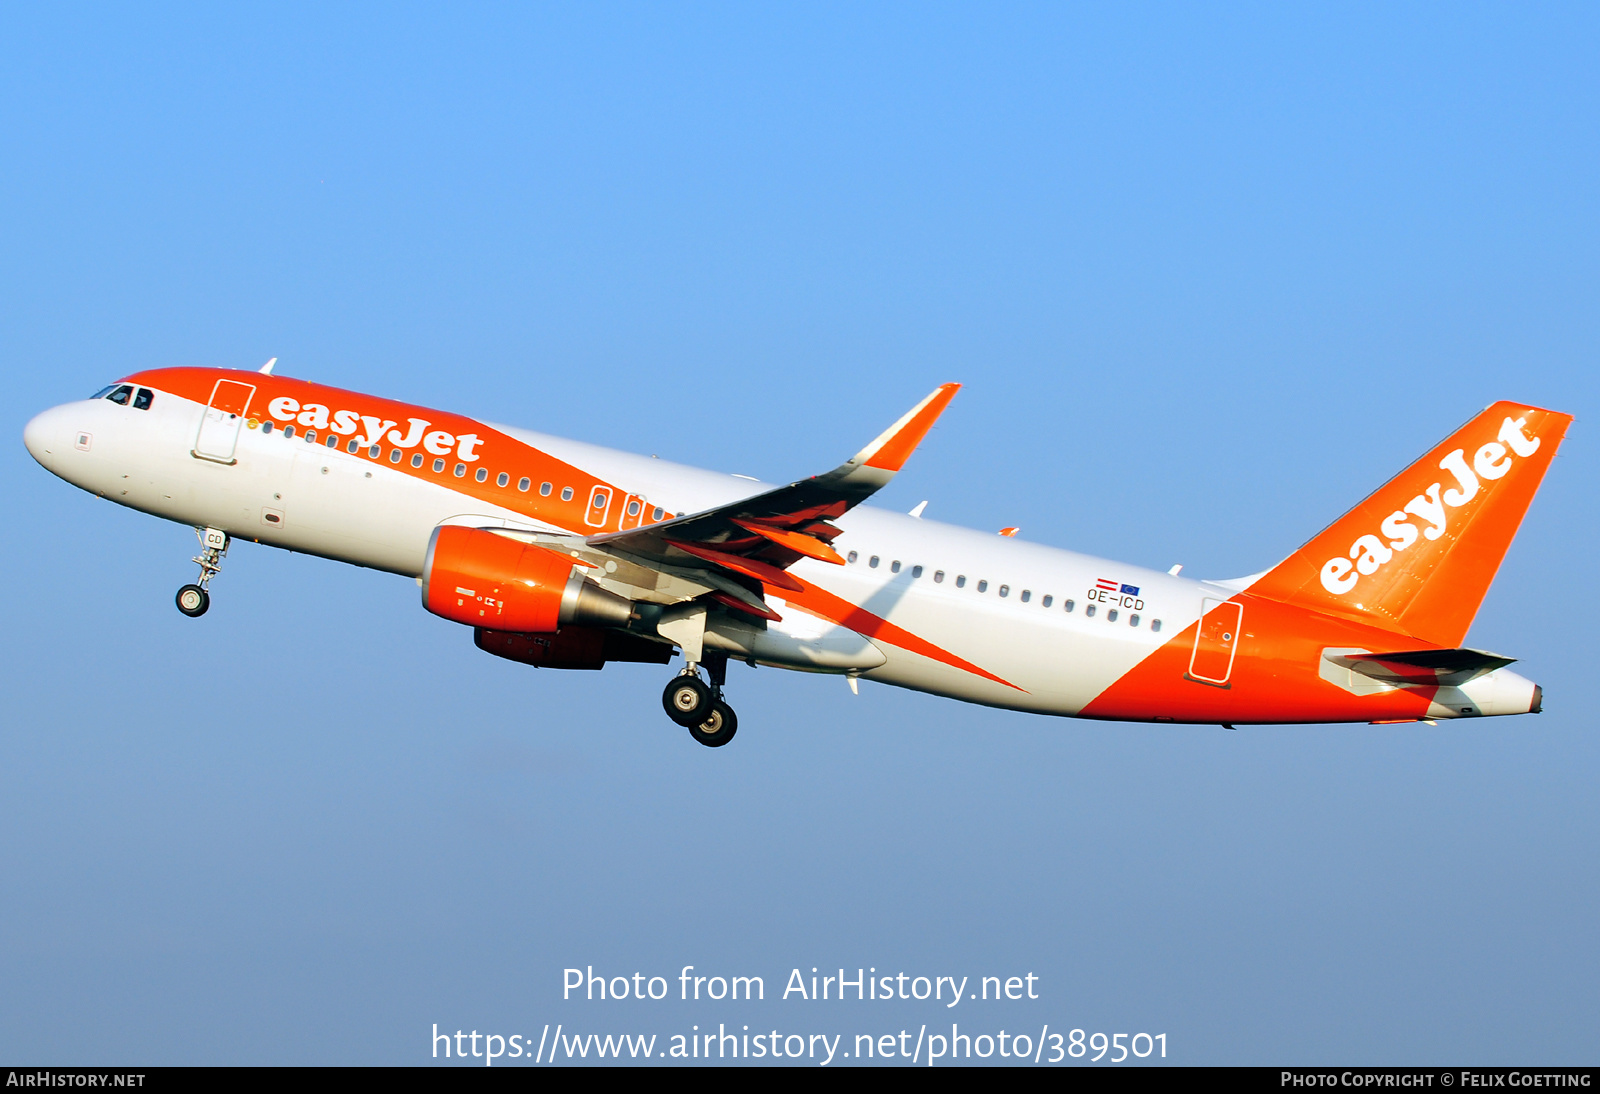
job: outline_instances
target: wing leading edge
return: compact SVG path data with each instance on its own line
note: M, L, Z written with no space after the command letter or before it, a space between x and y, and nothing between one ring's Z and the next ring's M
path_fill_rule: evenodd
M738 596L726 580L712 582L726 592L718 601L757 616L773 618L761 599L763 585L796 592L804 587L785 570L804 557L842 565L845 561L831 545L842 530L830 523L889 483L924 438L959 389L959 383L945 383L932 392L853 457L829 472L714 508L644 527L586 537L590 547L623 554L638 562L668 566L676 570L711 571L726 579L731 574L736 588L751 595Z

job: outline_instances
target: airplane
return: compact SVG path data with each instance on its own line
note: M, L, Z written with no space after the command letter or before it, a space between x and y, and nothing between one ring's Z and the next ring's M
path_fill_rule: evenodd
M1010 527L997 536L863 505L900 471L960 388L943 383L844 464L780 486L273 374L275 359L256 371L184 366L143 371L33 417L24 430L25 447L51 473L95 495L196 529L199 576L176 593L180 612L201 617L230 544L243 539L413 577L426 611L471 628L480 650L534 667L596 671L609 662L684 663L662 692L665 714L704 746L726 745L739 724L724 692L729 661L864 679L994 707L1090 719L1187 724L1402 723L1541 712L1543 689L1507 668L1515 659L1460 644L1573 418L1511 401L1494 403L1271 569L1235 580L1198 580L1022 541Z

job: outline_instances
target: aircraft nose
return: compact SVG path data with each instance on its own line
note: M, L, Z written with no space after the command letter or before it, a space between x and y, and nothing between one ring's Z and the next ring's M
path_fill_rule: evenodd
M49 468L54 458L71 439L64 436L63 408L57 407L45 411L37 415L28 422L24 429L23 440L30 454L42 465Z

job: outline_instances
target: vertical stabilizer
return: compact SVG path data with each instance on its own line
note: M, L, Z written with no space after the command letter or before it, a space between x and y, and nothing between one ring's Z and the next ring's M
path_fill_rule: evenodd
M1335 614L1365 619L1441 646L1459 646L1573 417L1508 401L1491 406L1319 534L1250 587L1250 593Z

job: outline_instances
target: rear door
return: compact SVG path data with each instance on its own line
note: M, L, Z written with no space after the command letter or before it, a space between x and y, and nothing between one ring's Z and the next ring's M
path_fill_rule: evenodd
M231 465L236 462L235 453L237 442L247 411L256 389L254 385L220 378L216 383L202 418L192 454L197 457Z
M1187 676L1196 681L1218 686L1227 686L1239 638L1242 619L1242 604L1206 598L1203 602L1203 610Z

